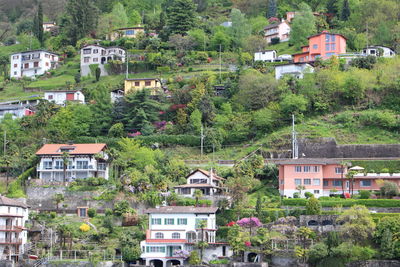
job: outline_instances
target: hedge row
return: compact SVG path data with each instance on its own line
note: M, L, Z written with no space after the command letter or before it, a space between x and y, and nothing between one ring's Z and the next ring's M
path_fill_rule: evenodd
M320 201L322 207L333 207L339 205L345 207L349 207L355 205L363 205L369 207L400 207L400 199L333 199L331 200L324 200ZM307 199L283 199L281 203L285 206L305 206L307 202Z
M151 144L158 143L163 146L174 145L196 146L200 145L200 139L198 136L188 135L153 135L149 136L138 136L134 138L137 139L141 141L145 144Z

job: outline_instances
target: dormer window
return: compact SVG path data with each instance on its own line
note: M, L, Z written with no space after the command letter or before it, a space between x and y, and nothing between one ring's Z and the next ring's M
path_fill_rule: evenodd
M59 152L67 152L67 153L71 152L75 150L75 147L61 147L59 150Z

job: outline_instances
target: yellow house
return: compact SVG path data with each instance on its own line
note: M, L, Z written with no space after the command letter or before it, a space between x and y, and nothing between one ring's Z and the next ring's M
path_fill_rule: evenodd
M150 89L151 91L151 95L156 95L161 88L161 83L159 79L155 78L135 78L133 79L125 79L124 88L125 95L145 89Z
M139 25L139 26L134 27L120 28L113 31L110 35L110 39L111 41L115 41L115 40L123 37L130 38L136 38L136 37L139 33L143 33L145 32L144 27Z

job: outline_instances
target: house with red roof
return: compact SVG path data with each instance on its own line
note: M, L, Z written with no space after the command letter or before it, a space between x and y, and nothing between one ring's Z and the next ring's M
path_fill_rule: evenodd
M106 144L71 144L45 144L35 153L40 158L40 162L37 167L37 175L44 183L63 182L70 182L76 179L83 179L93 177L101 177L107 179L109 178L108 154L105 151L107 147ZM67 164L63 163L67 160Z
M201 169L197 169L189 174L186 178L187 183L183 185L174 186L176 194L188 197L192 197L195 191L195 190L199 190L203 192L203 196L210 197L218 195L222 195L225 191L223 186L223 182L225 179L214 174L213 170L207 171Z
M327 30L322 32L308 37L309 44L305 46L302 46L302 52L293 54L293 60L295 63L304 62L312 62L319 58L323 59L327 59L334 55L338 56L338 55L346 53L346 42L347 38L340 34L329 33Z

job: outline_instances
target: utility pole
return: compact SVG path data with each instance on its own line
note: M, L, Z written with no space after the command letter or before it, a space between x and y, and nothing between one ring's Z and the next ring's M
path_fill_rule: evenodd
M295 117L293 113L292 116L292 157L293 159L297 159L298 157L298 149L297 136L297 132L295 130Z
M222 83L221 73L222 71L222 66L221 51L221 43L219 46L219 65L220 63L219 73L220 83Z
M200 135L201 139L201 156L203 156L203 151L204 141L204 137L205 137L203 133L203 126L201 126L201 137Z

